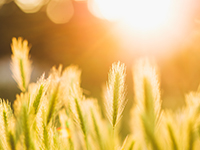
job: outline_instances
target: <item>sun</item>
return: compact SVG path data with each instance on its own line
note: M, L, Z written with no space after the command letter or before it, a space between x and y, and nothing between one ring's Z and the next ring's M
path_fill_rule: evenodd
M115 38L120 42L116 43L119 44L123 50L127 50L133 54L138 53L156 55L162 56L166 56L166 54L173 54L177 48L190 31L192 15L198 3L193 0L135 0L88 0L88 7L91 12L96 16L100 18L108 20L109 22L113 22L113 28L111 29L114 34L113 38Z
M99 16L106 19L110 21L116 21L133 28L135 30L142 30L144 31L149 30L153 30L161 27L167 24L168 23L171 16L172 6L172 0L90 0L93 1L93 5L96 4L96 9L98 6L98 12L96 12L92 11Z
M120 21L126 25L130 26L131 27L136 30L144 30L142 31L154 30L158 28L160 28L168 24L171 14L171 0L134 0L132 1L130 0L128 4L127 2L126 9L124 9L123 17L120 18Z

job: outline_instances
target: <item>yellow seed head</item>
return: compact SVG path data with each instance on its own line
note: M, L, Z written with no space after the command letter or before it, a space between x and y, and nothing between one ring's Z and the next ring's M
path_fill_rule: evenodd
M31 63L29 59L29 53L30 47L29 49L27 40L23 40L20 36L18 39L14 38L13 37L11 47L12 51L12 55L11 57L12 61L11 64L11 68L13 75L13 77L17 83L21 91L26 91L26 89L29 83L31 74Z
M125 106L127 101L125 98L126 91L124 86L125 84L126 69L125 64L119 62L111 64L113 65L109 72L108 77L107 87L104 91L105 105L107 113L108 118L114 128L120 119Z

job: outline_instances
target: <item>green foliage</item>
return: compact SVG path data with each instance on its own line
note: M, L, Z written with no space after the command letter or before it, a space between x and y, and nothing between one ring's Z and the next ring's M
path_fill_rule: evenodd
M125 65L119 62L113 64L108 75L108 81L104 90L104 97L106 114L108 119L102 117L102 113L97 100L85 97L80 86L80 70L75 66L69 66L62 71L62 65L57 68L53 67L49 75L45 80L44 75L35 83L29 83L30 73L30 69L29 50L27 41L23 41L20 37L18 40L13 39L12 49L13 51L11 68L13 76L21 90L20 95L16 95L16 99L13 105L13 111L8 102L4 100L0 100L0 149L5 150L19 150L23 149L30 150L95 150L186 150L198 150L200 146L200 95L199 91L186 95L186 106L177 112L173 112L161 109L161 103L159 85L156 69L147 59L142 59L136 63L133 76L134 81L135 101L131 111L130 125L131 131L124 140L120 135L117 129L121 117L127 101L125 96L126 92L125 85Z

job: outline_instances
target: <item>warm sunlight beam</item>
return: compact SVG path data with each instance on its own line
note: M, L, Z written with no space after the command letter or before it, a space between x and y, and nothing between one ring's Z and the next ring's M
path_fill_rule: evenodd
M110 21L118 21L122 22L131 26L135 29L142 30L151 30L161 26L167 23L170 17L172 8L172 0L90 0L88 6L89 4L89 9L92 10L95 15L100 14L106 19ZM94 12L94 8L93 10L90 5L94 5L92 6L96 8L98 7L99 12Z
M50 20L57 24L62 24L66 23L70 20L74 13L74 10L73 5L71 1L72 0L52 0L48 3L46 13L47 11L47 16L48 16Z
M102 18L115 23L116 27L111 29L118 35L116 37L120 38L120 42L123 46L123 49L130 49L131 51L135 50L146 53L146 52L161 53L169 53L170 48L172 52L175 48L175 46L179 45L184 39L188 33L188 29L191 27L192 21L192 14L195 10L197 4L196 0L140 0L88 0L88 9L97 17Z
M157 28L159 28L167 24L171 16L170 15L172 9L171 8L171 0L129 0L126 4L126 8L123 9L123 17L119 19L124 23L135 29L140 30L153 30Z
M48 0L14 0L15 2L20 8L23 12L28 13L34 13L38 11L47 1Z

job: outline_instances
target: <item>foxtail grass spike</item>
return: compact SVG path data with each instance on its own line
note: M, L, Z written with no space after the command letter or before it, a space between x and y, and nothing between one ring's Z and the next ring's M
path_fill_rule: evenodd
M142 110L143 112L147 112L145 113L154 120L155 118L156 124L157 122L158 124L161 113L161 107L160 92L158 78L157 71L155 67L151 65L148 59L140 59L136 64L136 65L134 69L134 86L135 94L136 104L138 107L141 114Z
M160 148L159 141L156 135L156 131L159 125L160 120L161 116L161 104L159 86L158 79L155 67L151 66L148 59L140 59L134 69L134 87L135 91L136 107L134 107L133 112L133 119L134 131L132 131L137 133L138 135L143 134L144 137L139 136L143 139L140 140L146 140L148 141L146 145L147 146L150 144L154 150L159 150Z
M26 91L30 80L31 72L31 62L29 58L29 53L30 47L29 49L27 40L23 40L20 36L18 39L14 38L13 37L11 47L12 51L12 55L11 57L12 61L11 64L11 68L13 75L13 77L17 83L20 90L24 92Z
M41 100L42 95L43 93L44 87L45 86L41 85L35 98L33 104L34 109L34 113L37 114L39 105Z
M24 60L20 59L20 67L21 77L23 89L26 89L26 86L25 75L23 63L23 61Z
M9 127L8 123L9 125L8 120L10 118L7 117L8 115L5 109L3 111L4 124L5 128L5 134L8 145L8 148L9 146L11 150L15 150L15 140L13 135L11 131L10 132L11 128L10 130Z
M155 120L154 115L155 115L154 112L154 102L152 92L152 90L148 80L147 80L145 77L143 82L144 84L144 108L146 115L148 115L151 119L153 121ZM152 122L153 124L155 123L153 122Z
M15 140L14 136L11 131L9 132L8 133L8 140L11 150L16 150Z
M156 139L155 133L152 128L152 127L149 122L147 117L144 115L141 116L141 117L144 129L144 131L145 135L143 135L147 138L151 145L153 150L161 150L160 146L159 145L157 138Z
M49 102L49 106L47 114L47 126L49 124L52 118L54 113L55 113L56 106L58 99L59 83L56 88L55 86L55 88L50 98Z
M8 131L8 120L7 115L4 109L3 112L3 117L5 129L6 134Z
M107 113L108 118L114 128L120 119L125 106L127 101L125 98L126 91L124 85L125 87L125 78L126 74L125 72L126 70L125 65L119 62L117 63L113 63L108 75L107 89L105 89L104 94L105 101L105 105Z
M21 113L22 117L22 128L24 136L24 142L26 150L30 150L31 148L31 138L29 124L28 118L27 114L28 116L27 107L28 106L24 105L22 107L22 115Z
M13 113L10 107L10 105L7 101L3 100L0 99L0 125L1 123L0 130L0 144L2 147L2 149L12 149L12 146L15 144L11 145L10 140L10 134L9 134L13 129L12 127L14 126Z
M47 128L43 123L43 141L46 149L49 149L49 145L50 147L49 142L49 138Z

